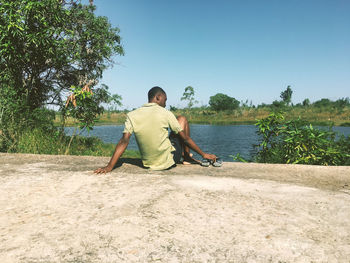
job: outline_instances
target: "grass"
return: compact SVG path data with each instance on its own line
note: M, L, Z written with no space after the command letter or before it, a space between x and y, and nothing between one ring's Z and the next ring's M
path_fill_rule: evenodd
M68 151L67 150L71 137L62 134L57 132L45 131L38 129L26 131L20 136L17 145L13 152L23 153L44 154L63 155L61 154L77 155L100 156L110 157L113 155L116 144L104 143L101 139L94 137L82 137L78 136L73 139ZM131 158L140 158L140 154L138 151L126 150L122 157Z
M191 124L231 125L248 125L255 124L257 119L262 119L267 117L273 110L269 107L261 107L259 108L241 108L231 111L216 112L206 108L195 108L190 110L182 109L174 111L174 115L182 115L186 116ZM286 113L285 116L287 120L294 120L299 117L303 120L314 125L323 126L335 125L336 126L350 126L350 108L348 107L341 109L342 110L331 108L319 108L311 106L307 107L293 107L285 108ZM100 116L99 120L97 121L96 125L120 125L125 123L126 113L122 112L112 112L114 113L107 112ZM69 119L65 122L67 126L76 126L77 124L73 119ZM59 124L59 118L57 115L55 123Z
M233 125L252 124L256 123L256 120L266 118L273 110L268 107L263 107L261 108L248 108L242 109L242 108L232 111L217 112L208 110L180 110L174 111L175 115L181 114L186 116L191 123L227 125ZM338 126L349 126L350 122L350 108L345 108L341 110L333 109L321 109L314 107L289 107L291 108L284 108L286 120L295 120L300 117L303 120L314 125L325 126L333 125Z

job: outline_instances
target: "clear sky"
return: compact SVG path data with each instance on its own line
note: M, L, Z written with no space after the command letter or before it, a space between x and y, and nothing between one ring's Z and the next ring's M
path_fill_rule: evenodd
M322 98L336 99L350 96L350 0L210 0L94 0L98 15L107 16L112 25L120 28L125 56L115 58L117 65L105 72L101 82L108 85L112 93L119 93L123 98L123 108L131 109L140 106L147 101L146 95L150 88L157 85L165 89L168 95L168 105L181 107L186 104L180 100L186 86L192 86L195 91L195 97L199 102L198 106L208 104L209 98L217 93L223 93L240 100L252 100L253 104L269 103L279 98L280 94L290 84L293 91L292 102L297 103L308 97L312 102Z

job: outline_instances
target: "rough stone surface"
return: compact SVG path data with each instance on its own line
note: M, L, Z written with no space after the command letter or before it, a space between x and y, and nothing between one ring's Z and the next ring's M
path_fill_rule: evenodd
M350 167L326 167L314 166L226 163L220 168L207 168L196 165L180 165L168 171L152 171L141 168L138 161L125 159L108 175L95 175L92 171L108 162L109 158L11 154L0 154L0 262L199 262L350 262Z

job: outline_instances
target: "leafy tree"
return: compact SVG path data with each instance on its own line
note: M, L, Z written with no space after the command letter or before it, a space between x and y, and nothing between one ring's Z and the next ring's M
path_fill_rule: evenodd
M0 6L0 128L0 150L6 150L16 139L20 131L38 125L37 112L45 112L45 107L49 105L55 105L63 109L68 94L72 86L82 88L89 82L93 88L101 77L104 70L113 63L112 57L116 54L123 55L123 49L120 44L119 29L111 26L106 17L94 16L95 6L91 5L83 5L77 0L66 1L58 0L2 0ZM105 93L107 88L103 87L94 88L94 94Z
M258 105L257 104L257 108L266 108L268 105L266 103L262 103Z
M307 98L303 100L302 105L306 107L310 105L310 100Z
M313 105L318 108L324 108L331 107L332 105L332 101L326 98L324 98L320 100L314 102Z
M109 106L108 110L111 111L117 111L117 108L123 105L121 101L122 99L122 97L121 96L117 94L113 94L111 97L110 95L107 102Z
M350 106L350 100L347 96L346 98L342 98L337 100L334 102L334 106L338 109L342 109L347 106Z
M192 106L196 103L198 103L199 102L194 99L194 95L195 93L193 87L189 86L188 85L185 89L185 90L182 97L181 96L181 100L184 100L188 102L187 106L189 109L193 107Z
M210 97L209 104L212 108L214 110L219 111L226 110L230 110L237 109L239 106L239 101L234 98L222 93L218 93L215 95Z
M281 109L285 107L285 103L282 101L274 100L276 101L273 101L271 105L272 107L277 109Z
M291 102L292 94L293 92L291 88L289 87L291 86L287 86L287 89L285 91L281 92L280 97L284 103L288 106Z
M240 102L240 106L243 108L251 108L253 104L252 105L252 101L251 100L249 104L249 100L247 98L245 101L241 100Z
M90 88L89 89L89 85L85 85L83 88L74 86L70 87L72 92L67 101L65 107L61 110L64 114L63 113L64 118L69 116L79 121L79 127L75 127L75 128L67 147L65 153L68 154L70 146L79 128L80 134L86 128L89 132L95 123L98 115L102 113L104 109L101 104L103 102L110 102L114 98L108 92L108 87L102 84L103 88L97 89L94 94Z
M178 110L176 106L174 106L170 105L170 111L177 111Z

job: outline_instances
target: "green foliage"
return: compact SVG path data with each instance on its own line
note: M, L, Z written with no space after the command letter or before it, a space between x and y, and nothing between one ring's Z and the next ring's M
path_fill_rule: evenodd
M113 100L120 104L119 98L122 98L117 94L112 96L108 91L108 86L102 84L100 88L95 89L95 93L94 94L87 84L84 88L73 86L71 88L72 94L70 95L64 108L61 109L63 119L71 117L79 121L80 134L84 129L91 130L97 121L98 116L103 113L104 109L101 103L109 103ZM74 139L77 131L77 126L66 149L66 154L70 153L69 152L72 140Z
M318 108L327 108L332 106L332 104L331 100L327 99L328 98L324 98L322 99L317 101L313 103L313 107L314 106Z
M257 162L307 164L330 165L350 165L350 139L343 137L336 141L336 134L332 131L331 127L327 130L316 129L311 125L308 126L300 120L286 121L282 113L272 113L266 118L257 121L258 133L261 137L261 142L258 146L259 150L256 157Z
M195 103L197 103L199 102L194 99L194 95L195 93L193 87L189 86L188 85L185 89L185 90L182 97L181 96L181 100L183 100L187 101L188 105L187 103L187 108L192 108Z
M335 101L334 103L334 107L340 109L342 109L348 106L350 106L350 100L347 96L346 98L342 98Z
M240 108L246 109L253 108L254 106L252 102L252 100L250 100L250 103L248 99L245 100L247 101L243 101L243 99L240 103Z
M170 111L176 111L179 109L177 107L170 105Z
M284 109L286 105L285 102L281 101L279 101L275 100L271 105L274 110L280 110Z
M20 107L13 106L9 107L0 109L0 152L12 151L16 148L16 144L21 133L28 127L40 127L44 131L51 131L55 129L53 122L55 118L55 111L42 108L38 108L31 111L24 109L22 112ZM15 111L10 111L11 108Z
M71 138L58 131L45 131L41 129L35 129L33 130L28 130L22 133L17 144L15 149L12 149L12 152L30 153L39 154L64 154L67 146ZM77 136L75 140L72 143L70 149L70 155L75 155L107 156L111 157L115 149L115 144L111 144L103 143L99 138L93 137L83 137ZM137 151L127 150L123 155L123 157L140 158L140 153Z
M122 97L118 94L114 94L110 96L109 97L109 98L107 102L107 103L109 106L108 111L112 111L116 112L118 107L122 106Z
M228 95L220 93L218 93L215 95L210 97L209 104L213 110L218 111L229 110L233 110L238 108L239 106L239 101L232 97L229 97Z
M64 154L64 143L61 142L66 138L60 136L58 132L54 132L44 131L41 129L32 129L34 130L29 130L22 132L20 136L17 144L15 149L13 149L13 152L29 153L40 154Z
M230 157L232 157L234 161L242 162L244 163L248 163L249 161L243 158L240 154L240 153L235 154L237 155L230 155Z
M310 100L307 98L303 100L302 104L305 108L306 107L310 105Z
M88 130L92 129L94 125L97 120L98 115L102 114L104 110L102 103L110 103L113 97L121 97L117 95L110 96L112 95L108 92L108 86L102 84L101 87L94 90L94 93L89 89L85 87L84 88L73 86L71 88L72 93L67 102L64 108L60 109L64 117L72 117L78 120L80 129L84 129L87 128Z
M315 101L312 105L320 111L331 111L336 110L340 112L342 112L346 107L350 107L350 100L347 96L347 98L342 98L335 101L330 100L326 98L320 99L322 100Z
M111 26L106 17L94 16L95 7L91 5L83 5L77 0L68 1L54 0L44 0L40 1L28 0L2 0L0 6L0 133L0 151L6 151L14 147L21 133L27 129L42 128L46 126L47 119L39 120L35 112L44 110L47 105L56 105L62 109L71 86L80 87L92 81L94 86L102 76L102 72L113 62L112 58L115 54L123 55L123 50L120 44L119 29ZM44 121L46 125L41 126Z
M110 64L110 60L113 54L123 54L123 50L119 44L118 28L112 28L105 17L97 17L93 14L95 7L82 5L75 1L46 0L40 1L4 0L0 7L1 17L0 29L1 33L0 47L1 57L0 71L1 82L10 86L15 92L17 96L23 95L26 103L33 109L42 106L47 103L60 105L64 100L64 93L73 85L83 85L87 81L101 78L103 70Z
M291 88L289 87L291 86L287 86L287 89L285 91L281 92L280 96L283 102L288 106L291 102L292 94L293 92Z

